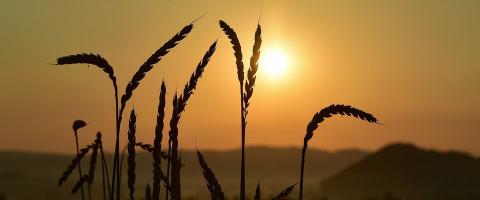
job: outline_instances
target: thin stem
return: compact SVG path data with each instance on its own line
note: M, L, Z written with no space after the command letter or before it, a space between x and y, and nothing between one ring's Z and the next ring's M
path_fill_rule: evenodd
M166 193L165 196L165 200L168 200L169 196L169 191L167 187L167 185L171 186L170 181L170 173L171 157L171 142L169 138L168 145L168 152L167 169L166 178L167 184L166 182L165 189Z
M300 185L299 200L302 200L303 198L303 188L304 174L304 170L305 158L307 147L307 142L305 141L302 149L301 162L301 168L300 181Z
M112 178L112 187L110 193L109 191L110 197L110 199L113 200L114 198L114 193L115 189L116 179L119 179L118 167L119 153L119 145L120 125L119 115L118 104L118 89L115 83L114 83L115 103L115 111L116 117L115 115L116 127L116 136L115 151L113 167ZM118 181L117 190L117 198L118 200L120 196L119 191L120 187L120 183Z
M102 186L103 196L103 200L106 200L106 195L105 180L105 166L103 160L103 158L101 162L102 174Z
M77 157L79 154L79 146L77 132L75 129L74 135L75 133L75 139L76 145ZM78 164L79 177L80 179L82 178L81 163ZM84 195L83 184L81 187L82 200L84 200Z
M240 193L240 200L245 200L245 130L246 126L245 119L244 105L243 96L243 81L240 85L241 106L241 124L242 144L242 149L241 168L241 181L240 186L241 184Z
M109 176L108 167L105 157L103 157L103 163L104 161L106 175L107 183L108 194L110 194L110 193L112 189L111 189ZM103 155L103 151L102 149L102 153Z
M92 200L91 191L91 185L90 182L89 184L87 180L87 191L89 199L90 200Z

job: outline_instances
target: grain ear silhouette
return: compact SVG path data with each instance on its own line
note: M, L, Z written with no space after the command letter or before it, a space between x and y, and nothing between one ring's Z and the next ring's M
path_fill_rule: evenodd
M163 80L160 90L159 103L157 111L157 118L156 122L154 144L152 154L153 152L153 192L152 194L153 200L160 200L160 184L162 179L163 173L161 167L161 158L162 156L161 145L163 137L164 120L165 110L164 112L166 101L166 86Z
M206 161L200 151L197 148L197 154L198 160L202 170L203 175L205 179L209 193L210 191L211 200L223 200L225 199L224 194L221 188L221 186L215 175L213 171L208 165Z
M115 107L115 120L117 136L118 137L120 129L119 114L119 107L118 88L116 78L113 67L110 65L106 59L99 55L90 53L85 53L81 54L72 55L61 57L57 59L57 65L78 64L87 64L96 66L104 71L108 76L112 83L114 89ZM113 191L116 174L116 167L117 169L116 159L114 159L114 163L112 175L112 190L110 194L110 199L113 199ZM83 195L83 186L81 189Z
M258 61L260 57L260 49L262 41L261 36L261 26L257 23L257 28L255 33L253 50L252 51L252 55L250 59L250 67L247 73L247 79L244 84L244 65L242 59L243 59L241 47L238 37L235 31L224 21L220 19L219 23L220 27L230 40L234 53L236 61L237 71L238 80L240 84L241 118L241 132L242 142L241 140L242 148L241 162L240 183L240 200L245 200L245 150L246 120L246 116L248 112L248 107L250 104L250 100L253 94L253 91L256 79L256 73L258 69Z
M128 155L128 171L127 169L128 176L128 180L129 196L131 200L135 199L134 198L135 186L136 172L135 174L136 166L135 158L136 156L135 150L136 138L136 115L134 110L132 110L130 116L128 135L128 143L127 147Z
M289 195L293 192L293 190L296 185L295 183L294 185L292 185L286 188L277 195L276 196L271 199L273 200L287 200Z
M305 156L308 144L308 142L313 136L314 131L318 128L318 124L322 122L326 119L331 117L334 115L343 115L350 116L372 123L377 123L377 119L371 114L358 109L348 105L338 105L333 104L320 110L319 112L315 113L311 120L308 124L306 130L306 134L304 140L301 157L300 178L300 185L299 200L303 200L303 184L304 174Z
M179 158L178 147L178 124L180 120L181 115L184 111L188 101L191 96L196 88L197 84L216 49L217 41L214 41L210 46L197 66L194 73L191 76L189 80L184 87L183 94L178 97L176 93L173 102L174 106L170 122L169 141L169 156L171 159L171 166L167 168L167 173L170 172L168 169L171 167L170 181L172 200L180 200L181 191L180 176L180 171L181 163ZM170 163L166 164L170 166ZM167 174L167 179L169 176Z

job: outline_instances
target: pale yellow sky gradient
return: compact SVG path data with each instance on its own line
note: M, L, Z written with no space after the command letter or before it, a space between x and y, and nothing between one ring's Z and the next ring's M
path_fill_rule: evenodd
M184 148L193 148L196 141L200 148L226 149L240 147L240 130L238 86L234 56L228 40L218 26L218 19L224 19L236 30L241 41L246 65L250 56L256 24L261 12L263 44L261 49L280 48L290 57L290 66L285 76L274 79L265 75L260 67L248 118L247 145L301 146L306 125L314 113L325 106L335 103L350 104L373 113L386 125L371 125L356 120L338 117L327 121L321 125L310 145L314 147L332 150L347 148L375 149L393 141L405 141L432 148L462 150L480 154L480 8L480 1L242 1L180 1L162 0L134 2L130 1L83 1L79 2L46 0L48 1L5 1L0 8L0 149L31 150L53 152L73 152L74 146L71 125L74 119L86 120L90 124L79 132L82 144L94 139L96 130L104 132L105 146L110 150L114 144L114 111L113 92L107 76L96 68L83 65L60 67L49 65L59 56L85 52L100 53L115 67L121 93L127 82L145 59L186 24L205 13L205 17L196 22L192 33L148 74L136 91L126 113L134 106L138 114L138 140L152 143L160 82L166 79L169 107L174 91L181 90L209 44L220 35L218 48L188 105L180 123L180 145ZM124 122L123 136L125 141L126 131ZM167 116L171 115L171 108L167 108Z

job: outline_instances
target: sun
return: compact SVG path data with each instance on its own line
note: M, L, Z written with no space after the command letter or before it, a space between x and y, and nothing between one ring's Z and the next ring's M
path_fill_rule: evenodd
M285 74L287 70L289 62L289 61L288 57L286 53L280 49L276 48L277 49L271 49L264 52L260 59L260 67L266 75L267 75L272 78L278 78Z

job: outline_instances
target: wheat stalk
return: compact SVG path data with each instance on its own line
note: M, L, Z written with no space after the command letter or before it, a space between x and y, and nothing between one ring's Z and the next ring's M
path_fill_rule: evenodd
M157 111L157 123L155 129L155 133L153 153L153 192L152 194L153 200L160 200L160 189L161 177L163 173L161 167L161 144L163 137L164 119L165 111L164 111L166 100L166 88L165 83L166 82L162 81L161 89L160 90L159 103Z
M136 175L135 172L136 163L135 162L135 158L136 130L136 115L134 110L132 110L130 116L128 135L128 144L127 148L128 154L128 171L127 169L128 177L128 181L129 195L131 200L135 199L134 198L134 191L135 193L134 187Z
M102 188L104 200L108 199L107 198L107 194L110 194L110 185L107 164L106 166L105 156L103 150L103 144L101 138L101 134L100 132L96 133L100 135L99 145L99 149L101 157L102 176ZM107 189L104 188L107 187Z
M75 158L71 161L71 163L63 173L61 177L58 182L58 186L62 185L73 171L80 163L81 159L85 158L84 157L92 147L94 146L90 144L85 147L79 150L79 154L77 154Z
M214 200L223 200L225 199L224 194L222 191L221 186L218 181L212 169L210 168L209 167L200 151L197 148L197 155L204 177L206 181L207 187L210 192L211 199Z
M286 200L290 194L291 194L293 190L296 185L295 183L294 185L292 185L288 187L279 193L279 194L272 198L272 200Z
M318 112L314 114L313 118L311 120L308 124L306 130L306 134L304 138L304 142L302 150L301 166L300 183L300 187L299 200L303 200L303 184L304 172L305 156L308 144L308 142L313 136L314 131L318 128L318 124L322 122L326 119L331 117L334 115L350 116L372 123L377 123L377 119L371 114L358 109L348 105L338 105L334 104L324 108Z
M112 180L112 190L110 194L110 199L113 199L113 191L116 174L118 157L118 150L117 152L118 144L118 137L120 130L119 111L118 106L119 108L118 102L119 98L118 97L118 88L116 80L116 76L115 76L113 67L110 65L106 59L99 55L82 53L84 54L78 54L61 57L57 59L57 65L76 64L91 64L96 66L104 71L109 77L112 83L114 89L115 105L115 120L116 124L117 142L116 153L114 159L113 173ZM82 189L82 200L83 198L83 186Z
M78 133L78 129L85 127L87 124L85 121L81 120L75 120L73 123L72 128L74 132L76 147L77 156L79 156L80 152L79 151ZM81 179L83 175L82 172L81 166L79 163L78 166L79 178ZM83 186L81 186L81 194L82 200L84 200L84 193Z
M134 91L138 86L147 73L152 69L154 64L158 63L162 58L164 56L190 33L193 28L193 23L191 23L184 27L168 41L148 58L140 67L138 71L135 73L130 81L127 85L124 93L121 98L121 104L118 116L117 130L115 150L114 163L114 169L113 173L117 175L117 199L120 199L120 183L119 179L120 173L117 169L119 166L119 130L122 119L122 115L126 105L128 101L132 96ZM114 187L115 177L114 175L112 182L112 187Z
M258 69L258 62L260 55L260 49L262 40L261 37L261 28L259 24L257 24L257 28L255 34L255 40L252 52L252 56L250 59L250 67L247 73L247 80L245 83L245 89L244 86L244 66L242 58L241 46L236 33L226 22L220 20L219 25L230 40L234 53L235 59L236 57L237 74L240 85L241 117L241 125L242 147L241 169L240 192L240 200L245 200L245 144L246 116L248 112L247 109L250 103L249 101L253 94L253 91L256 79L256 73Z
M178 157L178 124L180 120L182 112L184 111L188 101L191 96L196 88L198 80L200 79L208 63L215 52L216 48L217 40L210 45L210 46L198 64L195 71L191 76L184 88L183 94L178 97L175 93L174 102L175 104L170 123L169 140L171 144L171 170L171 178L172 200L180 200L180 171L181 163Z

